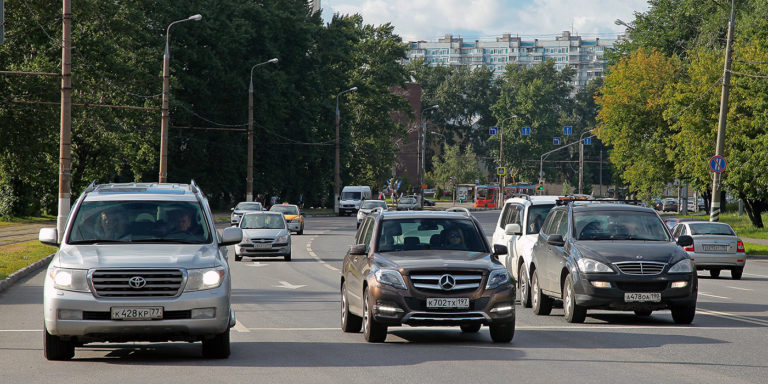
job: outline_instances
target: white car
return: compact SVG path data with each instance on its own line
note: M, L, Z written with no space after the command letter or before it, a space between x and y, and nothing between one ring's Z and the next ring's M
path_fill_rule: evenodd
M554 207L558 196L535 196L521 195L506 200L496 225L491 243L507 246L508 254L499 260L504 264L508 271L517 281L521 304L526 307L531 307L530 292L530 268L532 260L531 255L533 246L537 239L540 228L549 211Z
M388 207L385 200L366 200L361 203L360 208L357 213L357 227L359 227L366 215L370 214L372 212L377 208L381 208L382 212L388 211Z

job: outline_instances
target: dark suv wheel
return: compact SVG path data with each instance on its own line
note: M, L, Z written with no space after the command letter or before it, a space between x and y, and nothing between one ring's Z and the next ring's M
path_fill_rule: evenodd
M548 315L551 313L552 305L552 299L541 291L538 280L538 274L535 269L532 275L531 286L531 297L533 312L537 315Z
M576 304L574 290L574 285L572 275L568 275L565 280L562 292L563 292L562 298L566 321L570 323L583 323L586 316L586 309Z

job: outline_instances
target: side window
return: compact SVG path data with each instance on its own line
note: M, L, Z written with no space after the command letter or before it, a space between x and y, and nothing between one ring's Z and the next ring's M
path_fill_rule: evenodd
M504 229L506 225L507 224L508 224L510 209L511 210L513 206L511 203L507 203L509 204L506 204L500 216L499 224L499 228Z
M560 211L551 211L547 216L540 232L543 234L548 235L552 233L552 223L554 222Z
M556 233L560 235L564 238L566 238L567 234L568 224L568 211L561 211L560 215L558 216L558 220L559 224L558 225L557 231Z
M673 237L677 238L678 237L682 234L682 228L685 226L681 225L679 225L675 227L673 231Z
M365 244L366 246L366 251L370 251L371 247L370 241L371 239L375 222L374 218L368 217L366 220L366 224L365 229L363 233L363 238L361 244Z
M367 217L360 226L355 236L355 243L353 244L362 244L362 243L366 229L370 221Z
M681 226L682 228L681 235L690 235L689 231L687 227L688 226L683 225Z
M522 216L522 212L525 210L519 205L513 205L510 214L507 224L518 224L522 226L522 222L521 218Z

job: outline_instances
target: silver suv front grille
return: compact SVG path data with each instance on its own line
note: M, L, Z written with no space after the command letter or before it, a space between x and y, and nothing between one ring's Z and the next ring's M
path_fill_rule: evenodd
M482 273L462 272L416 272L409 275L414 288L425 291L440 292L475 291L479 288L483 278Z
M125 298L136 297L177 297L181 292L185 278L184 271L177 269L132 269L116 270L110 269L108 270L96 270L91 273L89 278L96 296L105 297L121 297Z
M615 266L619 268L620 271L626 274L633 275L657 275L661 273L664 269L667 264L661 262L641 261L637 262L631 261L629 262L622 262L614 263Z

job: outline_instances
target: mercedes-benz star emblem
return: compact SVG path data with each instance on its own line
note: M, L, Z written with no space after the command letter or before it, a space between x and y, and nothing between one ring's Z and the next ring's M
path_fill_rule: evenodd
M453 276L449 274L445 274L440 277L439 283L440 287L444 290L449 290L453 289L456 284L456 280Z
M139 276L135 276L130 278L128 282L129 286L135 289L139 289L144 287L146 285L146 281L143 277Z

